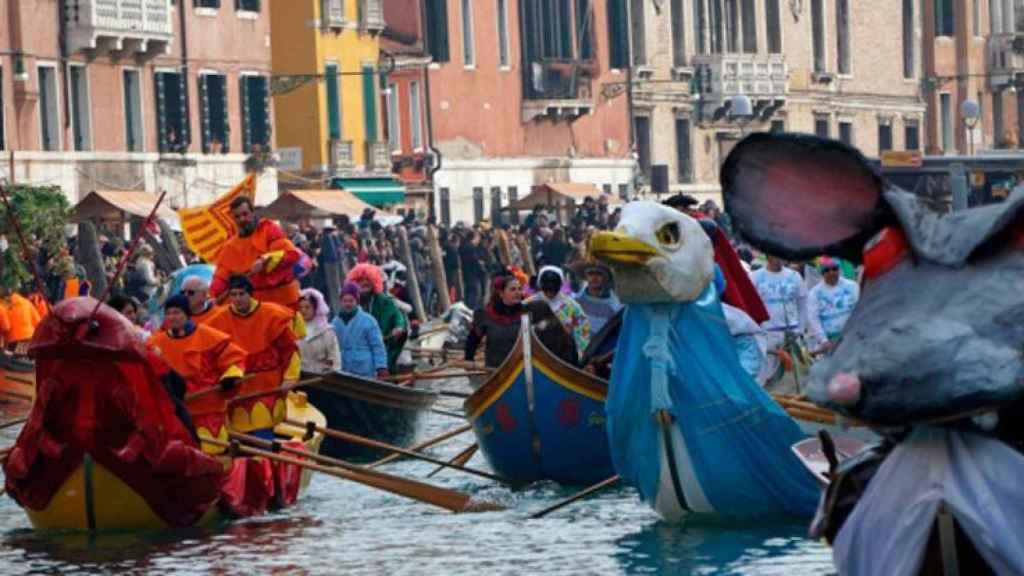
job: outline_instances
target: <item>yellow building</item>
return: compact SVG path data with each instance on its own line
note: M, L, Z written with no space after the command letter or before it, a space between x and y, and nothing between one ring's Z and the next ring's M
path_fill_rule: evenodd
M274 102L277 146L286 165L301 166L302 173L308 176L328 176L339 179L377 175L389 178L391 167L387 139L383 131L380 106L379 39L384 27L382 0L284 0L271 3L273 68L276 79ZM340 179L331 183L339 186Z

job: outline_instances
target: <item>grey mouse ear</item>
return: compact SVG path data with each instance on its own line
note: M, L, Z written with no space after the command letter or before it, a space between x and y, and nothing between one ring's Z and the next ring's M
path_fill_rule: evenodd
M787 259L800 260L828 254L860 262L864 244L894 218L883 197L884 183L858 151L841 143L808 135L756 133L749 136L735 147L722 167L721 176L725 206L735 229L749 242L763 251Z

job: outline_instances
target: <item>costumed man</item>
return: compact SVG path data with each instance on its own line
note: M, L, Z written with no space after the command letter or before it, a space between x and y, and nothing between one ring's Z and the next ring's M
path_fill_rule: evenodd
M408 334L408 322L404 314L400 311L393 298L384 292L383 272L376 266L364 263L356 266L350 271L346 281L359 285L361 291L359 303L362 309L368 313L376 320L381 331L387 352L388 371L392 374L396 373L398 358L405 344Z
M191 320L197 324L202 324L211 318L217 309L216 303L213 299L209 298L209 284L204 280L197 276L190 276L183 281L181 293L188 299L191 315Z
M829 352L838 340L846 323L852 314L859 299L859 288L858 284L841 276L840 262L830 257L822 257L820 265L823 280L810 290L807 301L809 333L811 341L815 343L819 351Z
M279 225L267 219L257 218L252 200L244 196L240 196L231 202L231 212L238 229L238 235L226 241L216 259L216 268L209 292L212 297L219 300L229 288L229 278L234 275L243 275L248 277L254 289L253 295L258 301L276 304L297 310L300 293L300 287L295 275L295 265L301 260L303 255L288 238Z
M297 381L302 368L297 344L298 337L304 336L304 329L299 316L290 309L270 302L261 302L253 297L255 289L247 276L235 275L229 281L230 305L219 309L205 325L230 335L247 354L245 364L247 379L240 385L239 393L244 396L265 391L268 395L234 404L230 414L230 425L232 430L256 435L273 440L273 427L284 420L286 413L285 394L279 390L284 382Z
M227 425L228 403L230 397L234 396L239 380L243 377L246 353L232 342L231 336L223 332L195 322L192 318L191 304L185 295L174 295L164 305L167 329L159 332L149 338L147 345L185 381L185 396L220 386L221 393L212 393L185 403L200 439L212 438L225 442L229 440ZM223 452L223 448L203 443L204 452L215 454Z

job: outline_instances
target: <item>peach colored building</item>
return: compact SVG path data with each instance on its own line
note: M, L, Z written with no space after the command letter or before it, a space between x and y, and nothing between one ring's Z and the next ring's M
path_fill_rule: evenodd
M274 141L271 89L270 18L266 0L80 0L61 2L42 0L0 0L0 146L4 155L0 176L16 182L59 185L73 202L95 189L168 190L171 207L205 203L245 176L247 160L267 160ZM268 168L260 175L260 200L276 197L276 170Z
M562 181L591 183L611 193L632 191L635 162L630 145L628 99L611 97L615 86L622 86L627 76L609 67L607 0L423 0L421 5L427 48L433 60L429 72L429 98L433 145L439 154L439 169L434 175L435 208L439 221L473 222L492 217L500 207L527 195L535 185Z

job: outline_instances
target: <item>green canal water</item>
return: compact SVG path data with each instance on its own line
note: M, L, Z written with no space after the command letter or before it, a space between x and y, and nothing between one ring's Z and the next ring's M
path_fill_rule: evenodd
M458 575L509 574L663 574L702 575L735 574L800 576L835 573L827 547L805 538L806 526L746 526L672 525L661 522L629 488L612 489L539 520L527 520L528 515L574 493L548 483L513 492L476 477L446 470L429 481L507 505L508 511L457 515L329 477L315 476L307 494L295 508L267 516L208 529L146 534L86 536L33 533L21 509L10 498L0 496L0 574L405 574ZM426 438L458 426L460 422L444 415L432 415L424 421L420 436ZM421 478L434 469L429 463L399 462L385 469L391 472ZM449 458L473 442L471 432L438 447L432 454ZM10 445L17 430L0 431L0 446ZM469 465L486 469L486 461L478 454ZM457 405L446 401L441 408L457 410ZM9 419L11 414L0 414L0 423Z

